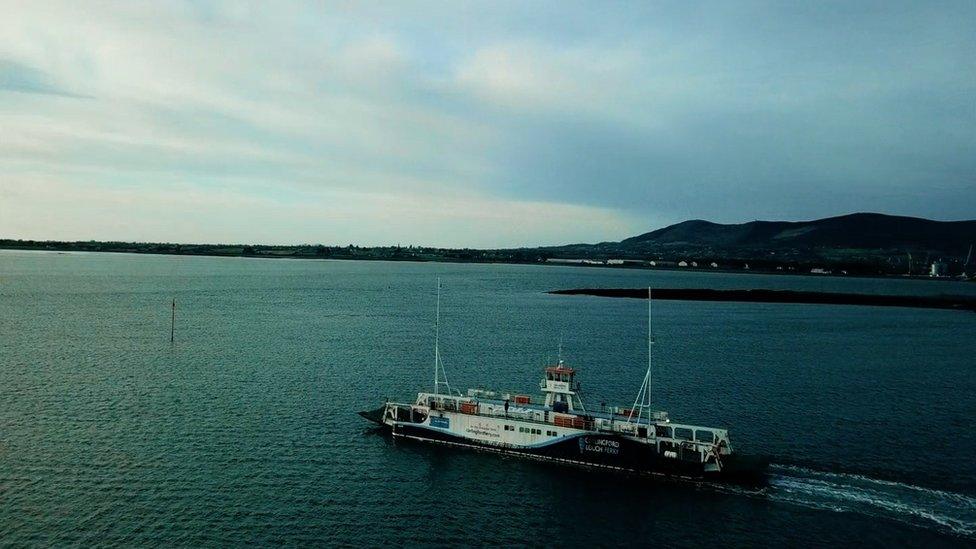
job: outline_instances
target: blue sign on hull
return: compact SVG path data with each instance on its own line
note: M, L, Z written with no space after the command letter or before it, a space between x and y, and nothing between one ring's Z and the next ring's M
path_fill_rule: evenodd
M445 417L430 417L430 426L438 428L449 429L450 427L450 419Z

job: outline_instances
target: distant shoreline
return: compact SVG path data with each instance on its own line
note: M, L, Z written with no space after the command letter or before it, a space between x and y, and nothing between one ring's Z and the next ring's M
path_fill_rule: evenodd
M864 294L759 289L738 290L651 288L651 294L654 299L688 301L702 301L817 304L898 307L960 310L976 312L976 298L943 295L933 296ZM601 297L647 299L649 290L645 288L583 288L581 289L554 290L547 293L558 295L583 295Z
M795 276L818 278L853 278L940 281L947 282L964 280L952 277L932 277L925 275L909 275L890 273L817 273L764 269L741 269L663 265L654 266L631 262L621 264L553 262L540 258L532 252L537 249L499 250L453 249L418 247L329 247L318 245L279 246L263 245L192 244L188 245L160 243L22 241L0 239L0 250L23 251L101 253L190 257L207 257L271 259L364 261L381 261L427 263L529 265L551 267L597 268L677 272ZM317 251L324 249L329 253L301 253L307 251ZM512 258L511 253L521 253L521 258ZM465 253L470 257L455 257ZM255 251L246 254L248 247ZM488 257L471 257L480 254ZM494 255L508 256L503 258Z

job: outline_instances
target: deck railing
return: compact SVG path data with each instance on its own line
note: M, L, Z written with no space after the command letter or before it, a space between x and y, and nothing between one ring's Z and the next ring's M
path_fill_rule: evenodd
M543 425L549 427L565 427L600 432L636 436L636 427L632 433L614 429L614 425L631 423L624 416L613 416L609 426L605 426L602 422L598 423L591 419L583 420L583 426L574 425L558 424L553 421L540 421L533 418L512 415L507 413L498 414L481 412L480 408L475 414L468 411L461 411L458 407L450 405L436 405L429 407L430 412L442 411L460 413L470 416L510 420L537 425ZM638 426L645 427L648 431L648 438L653 438L657 442L669 442L677 447L691 445L697 450L704 450L711 449L715 443L696 440L692 440L671 436L659 436L654 429L655 423L639 423ZM551 419L553 412L546 411L544 416ZM646 418L640 418L645 422L651 421Z

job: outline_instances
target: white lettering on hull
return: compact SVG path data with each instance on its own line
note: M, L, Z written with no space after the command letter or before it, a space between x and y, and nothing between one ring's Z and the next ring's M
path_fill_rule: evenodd
M581 440L581 448L584 452L608 454L609 455L619 455L620 451L620 442L615 440L600 438L583 437Z
M500 439L501 435L497 425L492 425L481 422L469 425L464 431L476 438L483 439Z

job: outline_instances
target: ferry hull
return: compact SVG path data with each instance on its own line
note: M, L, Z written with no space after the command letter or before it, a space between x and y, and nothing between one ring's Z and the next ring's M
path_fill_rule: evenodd
M666 458L658 454L652 446L612 434L602 433L585 433L566 437L544 445L534 446L512 446L488 443L449 432L405 423L387 424L379 421L394 437L506 454L526 458L580 466L614 470L645 475L665 476L693 480L717 481L756 485L764 483L767 460L751 456L730 455L723 457L722 471L707 471L705 464L690 460Z

